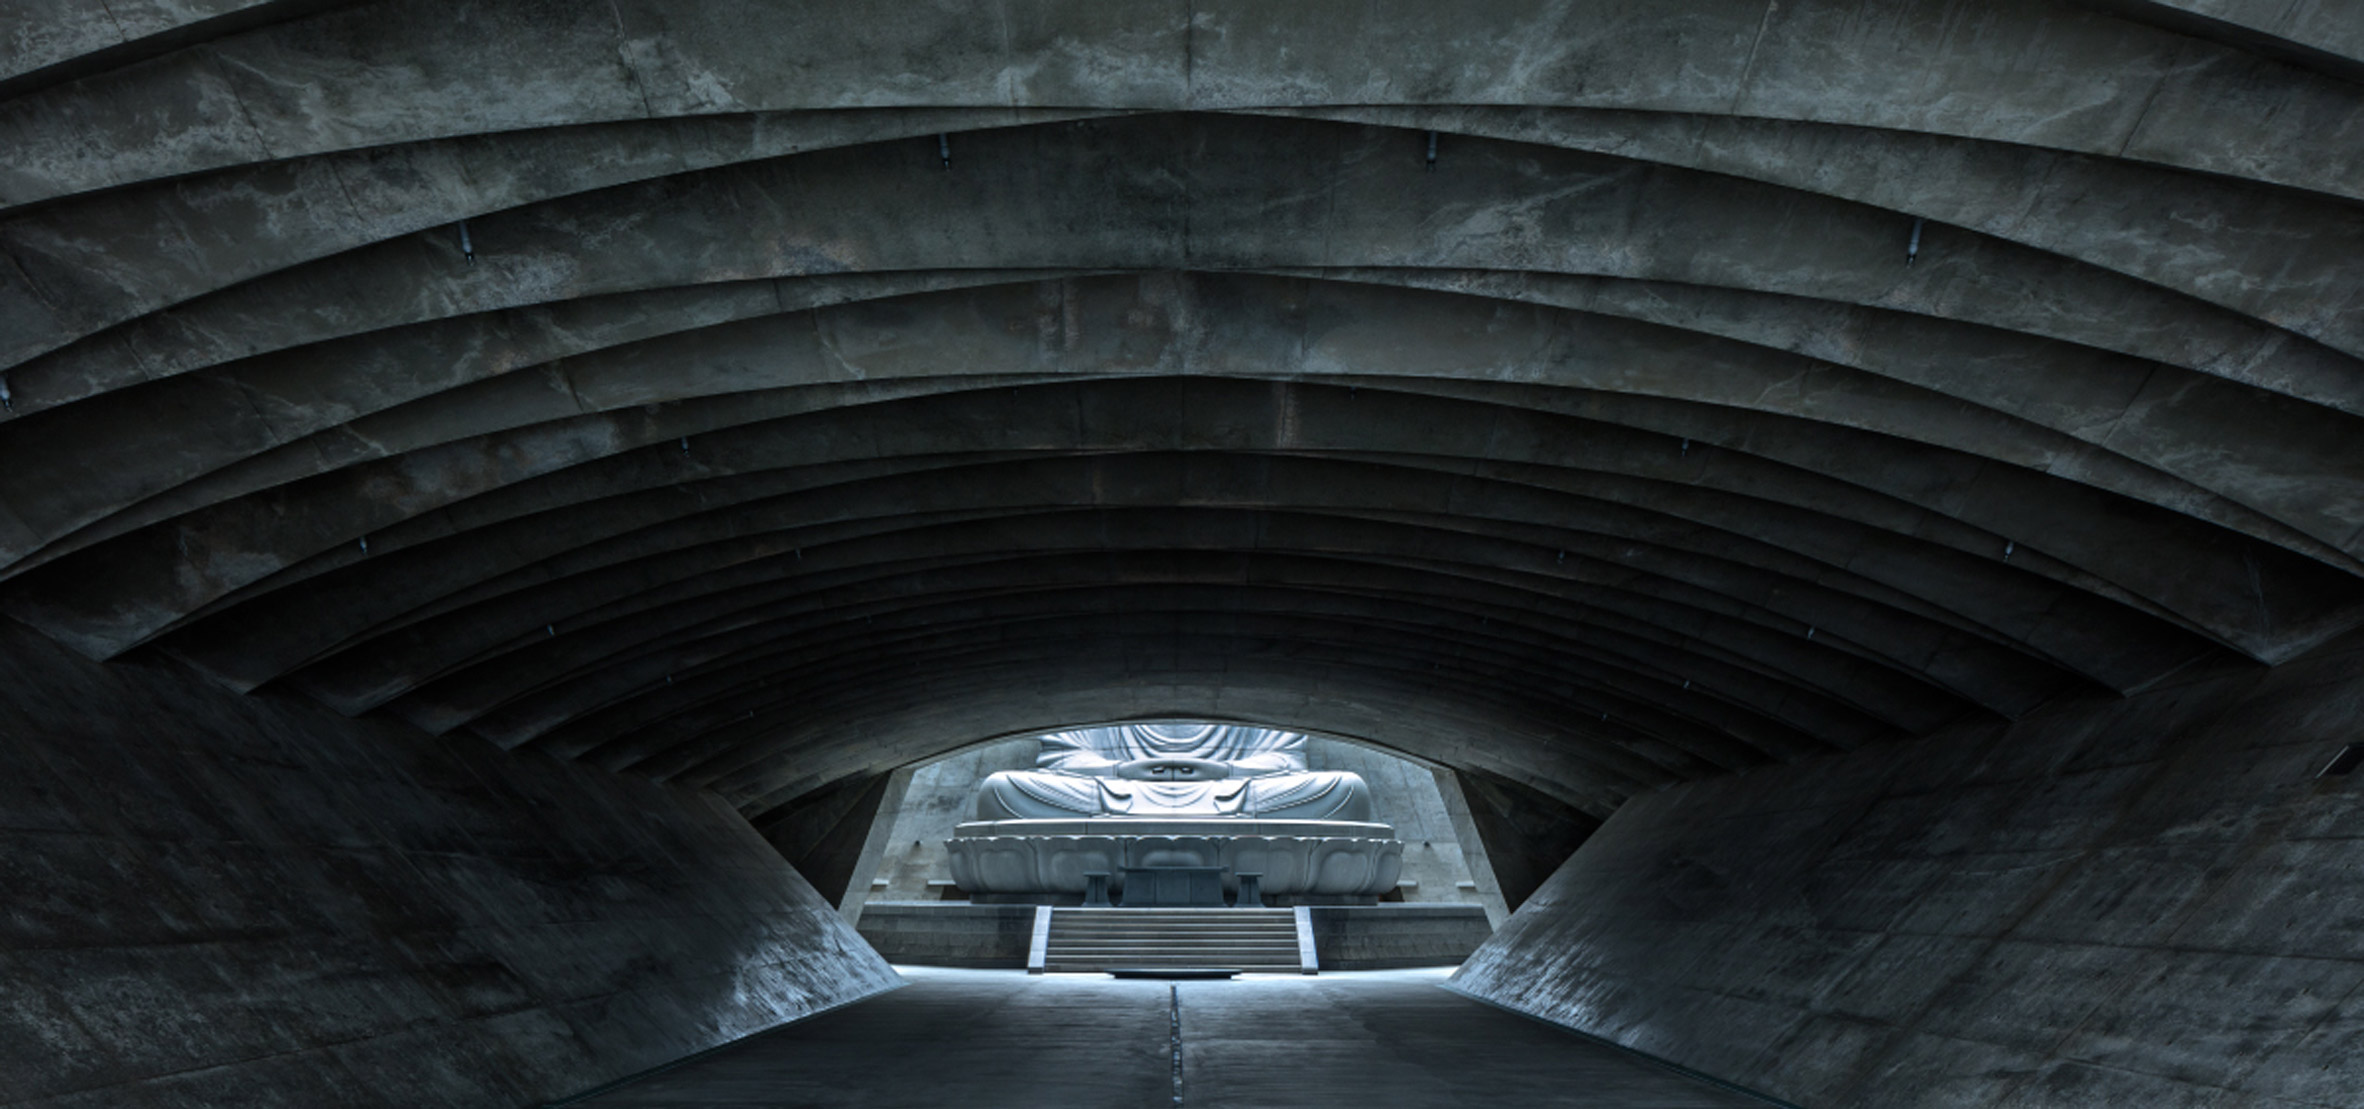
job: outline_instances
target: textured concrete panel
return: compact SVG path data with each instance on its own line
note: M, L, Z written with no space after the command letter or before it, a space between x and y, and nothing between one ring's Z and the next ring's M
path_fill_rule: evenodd
M892 973L737 814L715 797L466 742L439 743L386 723L346 721L292 698L234 696L169 662L91 665L14 625L0 624L0 984L0 1101L39 1106L513 1106L555 1097L895 985Z
M865 903L858 926L861 936L890 962L925 966L1026 969L1038 906L898 901L881 901Z
M1318 964L1325 971L1348 971L1459 965L1493 934L1482 906L1465 904L1409 903L1368 906L1312 906L1308 910Z
M2273 672L2221 672L2123 701L2068 702L2010 726L1963 726L1921 741L1678 787L1628 802L1464 968L1453 984L1475 995L1813 1106L2188 1105L2352 1106L2364 1067L2344 1048L2363 1036L2364 904L2355 891L2364 867L2364 777L2314 776L2348 742L2364 704L2364 644L2351 639Z
M800 799L799 804L776 813L757 829L784 856L825 900L843 907L854 883L865 876L857 866L888 796L892 775L883 774L851 779Z

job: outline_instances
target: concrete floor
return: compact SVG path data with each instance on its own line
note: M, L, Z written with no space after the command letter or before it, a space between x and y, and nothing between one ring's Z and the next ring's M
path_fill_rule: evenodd
M727 1107L1144 1107L1173 1105L1168 983L999 971L899 968L912 983L905 989L783 1028L587 1103L598 1106ZM1762 1103L1688 1079L1544 1025L1476 1003L1440 988L1442 969L1179 983L1184 1105L1229 1109L1339 1107L1583 1106L1592 1109L1725 1109Z

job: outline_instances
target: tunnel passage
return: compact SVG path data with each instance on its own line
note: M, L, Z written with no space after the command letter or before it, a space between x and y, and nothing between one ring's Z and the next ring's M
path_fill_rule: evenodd
M728 315L744 283L667 288L691 320L600 303L605 328L668 333L521 351L584 302L396 324L39 405L45 360L11 373L22 397L6 441L18 538L5 599L13 615L98 658L141 649L175 656L241 690L277 683L330 704L722 791L755 818L807 789L965 742L877 723L937 703L1043 698L1063 683L1118 690L1216 672L1241 697L1307 698L1309 680L1339 688L1302 721L1517 780L1600 817L1637 789L1920 733L1976 713L2011 718L2069 689L2141 690L2205 657L2287 658L2355 624L2359 592L2340 507L2273 475L2275 464L2348 468L2345 413L2023 332L1853 307L1864 328L1936 365L1823 361L1746 331L1808 326L1796 291L1748 307L1731 337L1598 310L1599 297L1483 296L1420 273L1288 275L1159 270L910 290L911 273L851 304ZM1337 125L1152 117L1096 125L1180 156L1173 131L1342 130ZM1369 730L1408 701L1483 724L1488 742ZM592 193L638 225L699 216L696 192L669 204ZM504 232L482 219L453 278L482 281ZM1866 248L1847 261L1907 281L1944 271ZM1986 347L1975 365L1923 330L1971 329ZM1221 696L1133 710L1217 713ZM2068 376L2059 357L2108 368ZM1593 294L1637 279L1588 277Z
M878 13L853 5L276 0L152 6L24 0L0 70L0 611L85 660L198 673L232 696L713 795L795 857L893 771L986 738L1158 717L1278 723L1398 750L1460 774L1508 888L1539 889L1579 840L1633 802L1731 779L1904 757L1916 744L2335 655L2364 621L2364 110L2357 35L2335 5L1820 0L1458 5L1010 3Z

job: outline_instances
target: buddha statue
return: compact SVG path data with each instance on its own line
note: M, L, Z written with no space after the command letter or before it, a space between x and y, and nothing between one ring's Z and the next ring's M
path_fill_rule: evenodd
M978 821L1134 817L1235 817L1280 820L1370 821L1371 801L1368 786L1354 773L1308 770L1304 735L1252 727L1207 723L1118 725L1045 734L1035 770L995 772L984 781L977 798Z
M976 793L976 820L959 824L946 846L956 887L979 902L1100 905L1112 893L1128 906L1165 904L1173 883L1191 905L1215 905L1232 895L1253 906L1269 895L1284 904L1371 903L1397 885L1403 845L1389 825L1372 822L1372 791L1355 773L1309 770L1305 735L1236 725L1164 722L1078 729L1041 735L1035 768L990 774ZM1159 871L1155 895L1130 886L1133 876Z

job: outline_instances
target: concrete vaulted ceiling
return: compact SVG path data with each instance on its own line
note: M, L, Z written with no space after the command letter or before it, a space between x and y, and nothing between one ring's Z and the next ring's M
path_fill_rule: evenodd
M2364 620L2364 31L2329 4L1639 0L1629 3L782 4L743 2L125 2L8 0L0 48L0 605L94 658L160 651L244 690L274 685L356 712L719 791L757 818L832 784L999 734L1148 715L1258 720L1354 737L1517 782L1594 816L1663 784L2025 712L2070 690L2141 691L2201 661L2282 662Z

